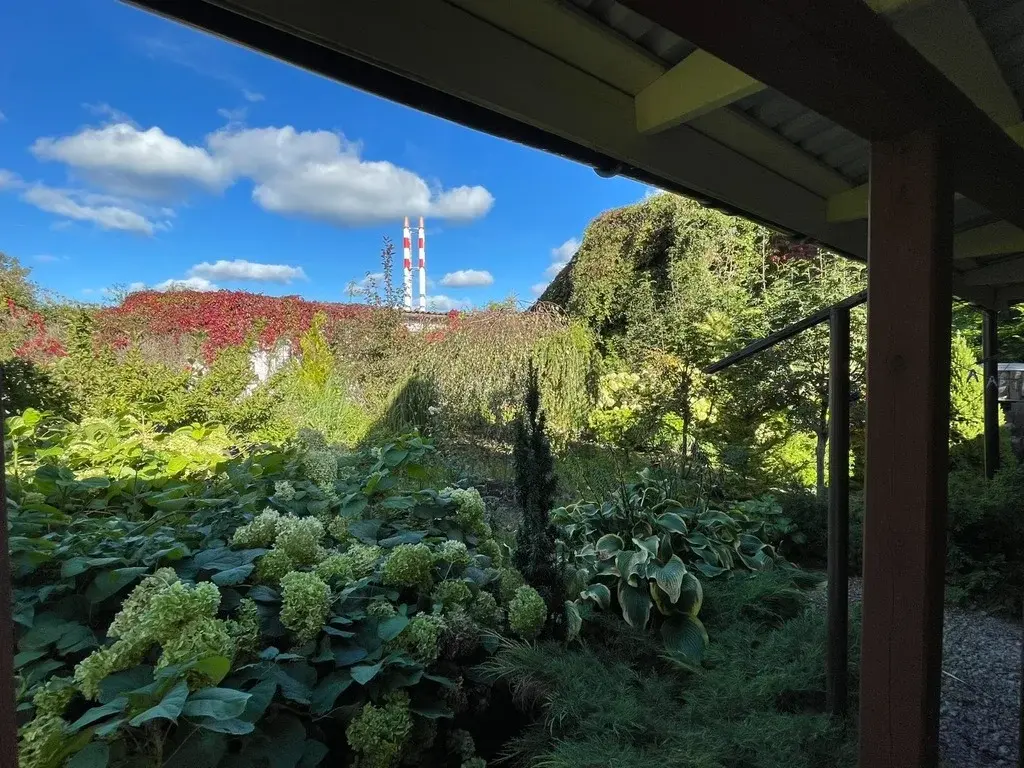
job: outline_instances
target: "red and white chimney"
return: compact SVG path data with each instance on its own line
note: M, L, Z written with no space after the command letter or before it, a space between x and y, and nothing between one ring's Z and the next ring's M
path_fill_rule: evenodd
M419 281L419 308L421 312L425 312L427 308L426 303L426 278L425 255L425 234L424 219L421 215L419 219L418 244L418 259Z
M405 217L403 228L403 277L404 297L403 306L406 311L412 311L412 273L411 250L411 235L408 217Z

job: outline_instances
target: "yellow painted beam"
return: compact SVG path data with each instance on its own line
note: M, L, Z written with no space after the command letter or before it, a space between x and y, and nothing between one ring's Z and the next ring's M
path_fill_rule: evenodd
M869 197L869 186L865 184L844 191L830 197L827 202L826 218L829 223L841 223L866 218L868 213Z
M659 132L708 113L764 88L763 84L707 52L698 49L645 88L635 98L637 130L645 134Z
M1024 231L1005 221L1001 221L956 234L954 238L954 257L958 259L965 258L976 258L997 255L1024 252Z

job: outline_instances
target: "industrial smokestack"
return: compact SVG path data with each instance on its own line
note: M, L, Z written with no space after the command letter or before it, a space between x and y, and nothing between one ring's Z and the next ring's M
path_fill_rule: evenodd
M422 312L426 312L426 278L425 255L425 235L424 218L420 216L419 221L418 244L419 293L419 307Z
M404 297L403 306L406 311L412 311L412 275L411 252L411 236L408 217L405 217L403 228L403 277Z

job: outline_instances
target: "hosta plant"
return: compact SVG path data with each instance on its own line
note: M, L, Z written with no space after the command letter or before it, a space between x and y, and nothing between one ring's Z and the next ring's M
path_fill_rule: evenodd
M605 610L616 604L627 624L640 628L656 624L670 656L687 665L698 664L709 639L698 617L704 597L699 577L712 578L739 567L760 571L775 566L775 549L758 537L767 529L764 520L751 519L737 503L720 504L732 512L710 506L706 501L689 506L671 497L671 484L647 469L603 503L579 503L554 510L551 516L562 532L561 559L574 574L574 583L579 589L579 600Z

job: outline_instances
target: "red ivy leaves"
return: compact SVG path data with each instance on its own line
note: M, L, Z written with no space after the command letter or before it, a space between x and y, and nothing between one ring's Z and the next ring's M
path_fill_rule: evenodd
M170 292L144 291L130 294L120 306L102 310L98 318L98 325L111 342L124 344L131 333L179 338L185 335L199 335L203 337L203 352L207 359L212 359L221 349L245 343L252 333L257 333L257 342L265 348L272 348L282 341L295 345L299 337L310 325L314 316L322 311L327 317L327 330L337 322L361 316L370 311L369 306L308 301L296 296L274 297L238 291L219 291L211 292L177 291Z
M17 306L12 299L7 298L7 307L12 319L23 324L30 335L14 351L15 356L37 362L42 362L53 358L66 356L67 352L60 340L50 335L46 326L45 320L41 314Z

